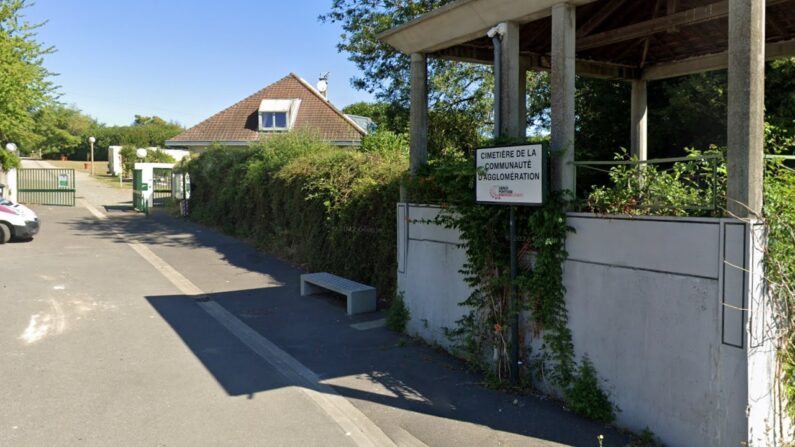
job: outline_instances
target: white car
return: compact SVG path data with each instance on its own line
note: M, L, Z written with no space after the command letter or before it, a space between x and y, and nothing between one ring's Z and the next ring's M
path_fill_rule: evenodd
M40 226L40 222L36 214L31 210L23 205L14 202L8 199L0 197L0 244L4 244L12 239L31 239L39 230Z

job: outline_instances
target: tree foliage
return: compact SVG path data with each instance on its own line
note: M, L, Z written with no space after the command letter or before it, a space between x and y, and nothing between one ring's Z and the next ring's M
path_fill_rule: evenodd
M0 142L14 141L21 149L38 139L35 130L35 123L32 112L51 101L55 88L50 80L51 74L43 65L43 58L55 50L51 47L45 46L36 40L35 30L42 24L32 24L24 19L22 12L30 4L25 0L0 0Z
M89 116L83 114L76 108L67 106L57 103L53 103L45 106L33 113L35 126L34 128L37 138L36 142L27 148L23 148L28 153L36 152L42 155L55 154L73 154L87 139L92 130L98 126L97 122Z
M168 122L157 116L149 117L136 115L132 125L126 126L102 126L93 130L97 139L96 146L104 148L113 145L141 147L163 147L166 141L182 132L184 128L178 124L173 122ZM75 155L80 156L79 152Z
M409 119L409 109L398 104L383 102L376 102L372 103L362 102L358 102L347 106L343 108L343 113L368 117L373 120L379 130L386 130L395 133L403 133L407 131Z
M354 87L374 94L384 105L369 107L372 117L365 106L358 105L349 112L371 116L379 125L385 124L389 130L396 132L407 132L410 87L410 59L377 39L378 34L449 2L451 0L414 0L404 1L382 0L335 0L329 12L319 17L324 22L340 23L344 31L337 46L340 52L345 52L361 71L362 75L353 78L351 82ZM488 131L491 120L493 97L493 74L490 66L441 60L432 58L428 60L429 126L429 152L434 155L451 148L466 150L476 147Z

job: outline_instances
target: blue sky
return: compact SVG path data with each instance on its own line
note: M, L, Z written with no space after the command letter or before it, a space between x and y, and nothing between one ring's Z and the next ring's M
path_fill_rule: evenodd
M301 0L291 1L257 0L35 0L35 4L24 12L30 22L49 21L38 33L40 42L55 46L58 51L45 59L45 67L60 75L53 79L61 86L62 100L107 124L130 124L135 114L159 116L191 126L293 71L314 85L320 72L331 71L329 93L331 101L339 107L371 98L367 93L354 90L348 81L358 70L335 47L342 31L337 25L319 23L317 16L328 11L331 0Z

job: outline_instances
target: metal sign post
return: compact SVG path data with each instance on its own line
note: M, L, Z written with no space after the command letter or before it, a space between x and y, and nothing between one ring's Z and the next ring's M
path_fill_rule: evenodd
M546 167L546 153L542 145L524 145L483 148L475 150L476 178L475 194L476 203L510 206L509 229L511 268L511 281L510 308L514 312L511 330L510 374L512 383L517 383L519 374L519 300L517 294L516 280L518 267L515 209L516 205L535 206L543 206L547 196Z

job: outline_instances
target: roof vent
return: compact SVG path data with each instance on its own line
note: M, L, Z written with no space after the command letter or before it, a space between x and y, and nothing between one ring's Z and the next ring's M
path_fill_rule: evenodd
M328 82L329 72L324 73L326 74L321 74L316 87L318 91L324 98L328 100Z

